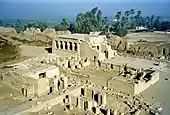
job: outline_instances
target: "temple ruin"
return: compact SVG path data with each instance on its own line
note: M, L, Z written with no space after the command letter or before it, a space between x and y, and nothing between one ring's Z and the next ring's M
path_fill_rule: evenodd
M75 109L79 109L87 114L92 113L96 115L100 114L105 115L124 115L122 114L131 115L132 112L136 115L144 108L140 109L131 105L127 100L134 97L132 96L139 96L139 94L152 85L154 85L159 79L159 72L155 68L154 62L140 59L134 59L126 57L119 56L116 50L112 50L110 45L107 44L106 36L100 35L71 34L70 34L68 35L58 35L53 38L52 48L52 52L44 56L39 56L10 64L8 64L0 69L0 77L2 82L7 85L21 92L23 96L27 99L32 100L27 103L23 103L22 105L12 108L8 111L4 110L0 114L7 114L18 115L29 112L39 112L44 111L48 108L54 106L64 106L64 111L71 111ZM109 99L115 99L114 101L120 106L115 106L114 102L110 102ZM123 108L122 110L119 110L118 107ZM116 102L119 98L123 99ZM20 109L16 109L20 107L22 108ZM130 103L135 103L135 101Z

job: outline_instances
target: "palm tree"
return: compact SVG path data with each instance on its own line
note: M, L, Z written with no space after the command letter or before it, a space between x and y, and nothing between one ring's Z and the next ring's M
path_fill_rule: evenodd
M151 25L151 28L153 28L154 24L154 20L155 16L153 15L152 15L150 20L151 22L150 21Z
M129 21L130 11L126 11L125 14L125 26L127 27L131 26L129 24Z
M130 9L130 16L131 14L130 20L131 18L130 24L130 28L134 28L135 26L134 18L135 10L134 9Z
M117 20L117 22L120 22L121 21L121 17L122 13L120 10L119 13L118 11L115 17Z
M134 9L130 9L130 13L131 17L133 17L135 13L135 10Z
M117 25L116 29L119 28L121 28L121 18L122 12L120 11L116 13L118 14L115 15L116 21L117 19L117 24L115 25Z
M97 12L98 10L98 7L96 7L91 10L91 11L94 16Z
M130 11L126 11L125 14L126 17L129 17L130 15Z
M105 32L109 32L110 28L109 27L109 21L108 17L104 17L102 21L102 24L103 28L101 28L105 30Z
M124 16L123 15L121 22L121 27L127 27L127 23L128 19Z
M98 24L98 25L97 29L100 30L102 29L102 11L100 10L99 9L96 16Z
M145 20L146 20L146 24L147 28L150 28L151 24L150 26L150 17L148 15Z
M135 17L136 21L136 24L138 27L141 26L142 19L141 14L142 14L141 11L137 11L137 13Z
M1 19L0 21L0 26L4 25L3 24L3 21Z
M137 11L137 16L139 16L140 17L142 13L140 12L142 11Z
M69 26L69 23L68 22L64 17L59 25L59 28L63 31L68 30Z
M157 30L161 30L161 23L159 15L154 21L154 28Z

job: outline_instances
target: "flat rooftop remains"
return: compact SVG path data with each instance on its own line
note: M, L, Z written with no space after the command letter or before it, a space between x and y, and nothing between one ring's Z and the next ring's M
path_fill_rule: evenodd
M4 66L3 68L8 70L7 71L13 72L12 71L18 74L30 77L32 76L28 76L34 74L35 74L39 72L43 72L48 70L57 68L57 67L53 65L43 64L33 61L29 60L25 60L25 61L20 62Z
M111 63L117 65L124 66L122 65L127 64L127 67L138 69L149 69L154 67L154 61L144 59L140 59L136 58L126 57L118 56L118 57L110 59L103 60L107 63Z
M68 38L78 40L80 39L84 39L94 37L104 36L102 35L94 35L84 34L80 34L74 33L76 34L63 35L57 35L55 39L60 38L66 38L70 39Z

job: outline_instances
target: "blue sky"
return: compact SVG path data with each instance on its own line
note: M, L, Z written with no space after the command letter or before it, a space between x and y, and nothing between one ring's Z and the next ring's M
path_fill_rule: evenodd
M98 6L102 11L104 16L114 16L117 11L124 11L128 10L132 8L136 10L141 10L143 14L144 15L148 16L153 14L159 16L166 16L170 17L170 0L0 0L0 18L13 19L56 19L64 17L75 17L78 13L83 12L85 12L91 9L96 6Z
M0 0L0 1L7 2L28 2L26 3L30 2L34 3L33 2L35 3L36 2L47 2L45 3L54 2L113 2L111 3L116 2L167 2L170 0Z

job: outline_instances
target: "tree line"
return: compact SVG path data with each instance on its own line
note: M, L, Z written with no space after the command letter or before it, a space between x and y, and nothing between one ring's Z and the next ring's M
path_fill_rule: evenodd
M108 20L110 19L107 17L103 17L102 15L102 11L97 8L99 7L96 7L92 9L92 10L85 13L79 13L76 18L76 22L75 24L71 23L70 25L66 19L62 19L60 24L55 27L56 30L69 30L74 33L84 33L88 34L88 33L97 31L112 32L116 32L117 35L121 36L121 37L126 35L127 34L127 30L136 29L136 27L144 27L151 31L157 30L158 31L165 31L169 29L170 29L170 22L168 21L162 21L160 17L158 15L157 17L153 15L149 16L142 16L142 12L140 11L136 11L133 9L128 10L124 12L120 11L117 12L117 13L112 20Z
M168 21L162 21L160 17L157 16L157 17L153 15L149 17L150 16L142 16L142 12L140 11L136 11L133 9L128 10L124 12L120 11L118 11L114 17L110 20L108 17L104 17L102 11L97 7L96 7L92 9L91 10L84 13L79 13L76 17L75 23L69 23L69 21L67 19L63 18L60 23L55 26L54 27L56 31L63 31L68 30L72 32L73 33L82 33L87 34L91 32L100 31L109 32L107 33L113 32L122 37L123 36L125 36L129 30L135 29L136 27L140 27L140 26L148 28L148 30L155 31L153 30L161 31L165 31L169 29L170 29L170 22ZM31 27L40 28L41 31L48 27L45 23L42 23L38 21L34 23L29 24L31 23L26 24L22 29L24 30L28 27ZM16 24L12 26L19 30L20 31L21 28L19 27L20 23L19 19ZM0 21L0 24L2 24L2 21Z

